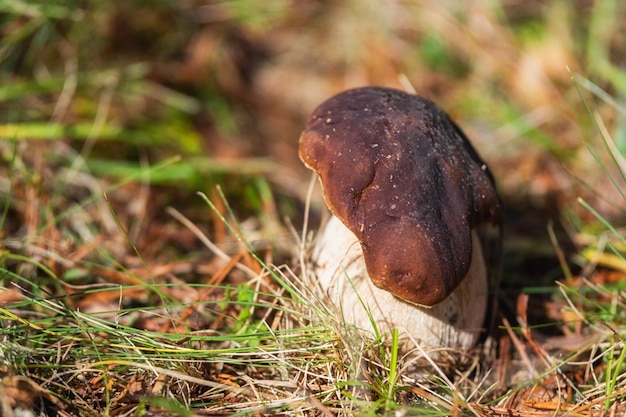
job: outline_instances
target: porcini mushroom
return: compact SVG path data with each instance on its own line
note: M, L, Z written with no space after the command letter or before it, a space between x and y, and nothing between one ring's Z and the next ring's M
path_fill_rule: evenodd
M380 331L398 327L406 337L426 348L455 347L466 349L474 344L482 328L489 297L488 267L478 231L481 226L500 223L500 204L491 174L463 133L445 113L429 100L397 90L378 87L366 87L345 91L325 101L311 115L299 141L299 154L302 161L319 175L325 200L333 216L320 233L312 255L319 284L341 309L345 319L363 328L371 327L372 318Z

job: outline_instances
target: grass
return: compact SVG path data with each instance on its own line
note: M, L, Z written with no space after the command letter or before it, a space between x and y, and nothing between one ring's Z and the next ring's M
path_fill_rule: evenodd
M624 236L624 74L618 64L624 57L620 34L625 9L617 1L600 1L575 9L563 0L540 5L503 2L472 2L455 6L418 1L395 3L341 1L332 5L279 1L170 2L117 4L12 0L0 6L0 384L0 415L310 415L597 416L623 414L626 392L624 281L626 242ZM365 83L412 88L440 103L466 131L495 174L507 209L501 309L491 336L470 352L448 352L414 372L414 361L397 348L397 334L370 336L348 325L316 292L307 270L307 254L323 205L296 156L295 142L311 108L336 91Z
M180 412L252 414L274 412L291 414L372 412L381 413L425 413L441 415L460 413L502 413L515 407L512 397L531 397L529 393L544 390L549 400L523 400L521 405L529 410L585 412L591 409L615 410L626 393L623 376L622 291L619 282L615 288L572 283L576 288L562 287L562 306L576 317L559 324L572 330L583 323L591 341L559 360L534 339L523 319L519 327L511 329L530 379L499 394L491 371L466 364L452 372L442 364L432 363L432 376L423 381L406 372L393 337L389 347L380 339L371 341L341 323L287 264L279 267L267 263L245 238L245 230L220 192L216 201L200 196L233 238L230 255L204 238L220 266L213 274L197 273L209 281L197 282L174 278L189 275L190 262L150 265L113 207L116 193L134 184L135 175L105 188L106 194L84 194L83 201L72 201L68 185L48 183L35 198L35 233L27 239L2 241L6 249L2 252L3 302L0 312L3 362L3 390L13 393L27 390L20 383L25 376L42 402L29 407L105 415L129 406L136 411L148 407ZM72 259L71 253L92 251L92 243L82 240L77 231L58 226L101 217L103 210L110 215L132 268L118 262L115 255L100 247L88 258ZM13 142L3 142L13 152L6 179L33 178L23 154L19 154ZM555 399L551 388L537 388L555 377L565 394ZM600 216L608 232L623 240L618 230ZM72 250L61 253L61 241L71 241ZM40 236L61 235L58 241L37 240ZM168 161L150 170L165 169L177 161ZM5 208L4 224L15 202ZM97 233L98 224L81 224ZM41 205L44 200L54 201L57 207ZM101 303L92 312L92 303Z

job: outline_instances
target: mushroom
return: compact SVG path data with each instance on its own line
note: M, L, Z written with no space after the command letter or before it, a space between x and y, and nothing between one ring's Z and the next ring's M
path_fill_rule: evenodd
M378 87L365 87L345 91L325 101L312 114L299 140L299 155L304 164L319 175L325 200L333 215L320 232L312 253L319 285L340 309L345 320L365 329L372 329L374 323L380 333L395 327L400 330L405 343L410 340L426 349L449 347L468 349L475 344L483 326L490 297L489 267L480 230L488 225L500 225L500 201L496 192L492 175L459 127L431 101L397 90Z

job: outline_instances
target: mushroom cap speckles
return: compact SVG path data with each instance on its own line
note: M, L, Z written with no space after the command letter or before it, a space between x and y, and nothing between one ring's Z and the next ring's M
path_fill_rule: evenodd
M409 302L427 306L435 305L444 299L456 288L468 271L472 252L471 230L483 222L499 223L500 205L491 174L463 133L436 104L423 98L396 90L377 87L366 87L345 91L325 101L311 115L299 142L299 154L302 161L319 175L326 201L330 209L357 237L361 243L369 276L376 285Z

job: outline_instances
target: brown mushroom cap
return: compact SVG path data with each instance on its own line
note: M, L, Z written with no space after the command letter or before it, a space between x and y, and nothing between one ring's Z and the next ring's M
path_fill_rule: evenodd
M491 174L463 133L440 108L426 99L396 90L377 87L366 87L345 91L325 101L311 115L299 141L299 154L304 164L319 174L325 198L330 209L357 237L361 243L368 274L375 285L408 302L426 306L435 305L447 297L468 273L472 254L472 228L484 222L499 223L500 205Z

